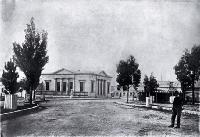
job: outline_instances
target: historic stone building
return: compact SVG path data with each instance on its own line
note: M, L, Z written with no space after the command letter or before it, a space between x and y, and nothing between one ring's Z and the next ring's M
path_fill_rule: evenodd
M55 72L46 74L42 74L41 79L41 80L44 84L44 92L55 95L68 95L79 96L98 97L108 97L110 96L110 92L111 82L112 77L106 74L105 71L102 71L98 73L90 72L86 72L76 71L76 72L68 70L63 68Z

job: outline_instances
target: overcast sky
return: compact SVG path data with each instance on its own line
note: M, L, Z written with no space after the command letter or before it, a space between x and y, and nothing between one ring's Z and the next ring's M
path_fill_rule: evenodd
M162 75L162 80L177 80L173 68L183 53L185 48L190 48L195 44L200 44L200 2L197 0L75 0L77 1L69 0L1 0L0 13L1 11L0 28L0 71L2 72L4 62L9 60L13 53L12 49L14 40L19 43L24 42L24 30L31 17L35 18L36 27L40 30L45 29L48 33L48 47L49 62L45 67L44 72L51 72L61 68L73 70L84 70L97 71L104 70L115 78L116 72L116 65L120 59L125 59L131 54L135 57L142 72L142 77L145 74L149 75L152 71L159 81Z

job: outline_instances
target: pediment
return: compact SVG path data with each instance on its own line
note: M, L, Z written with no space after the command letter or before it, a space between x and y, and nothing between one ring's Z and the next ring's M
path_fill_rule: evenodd
M53 73L54 74L73 74L73 72L64 68L62 69L61 69Z
M106 71L102 71L98 74L104 76L109 76L104 72Z

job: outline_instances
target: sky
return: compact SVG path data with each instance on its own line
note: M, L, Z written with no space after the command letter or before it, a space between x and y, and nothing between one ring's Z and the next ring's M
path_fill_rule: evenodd
M116 66L120 60L125 59L130 55L134 56L139 64L139 68L142 73L142 79L145 74L149 75L152 73L159 80L176 80L176 76L173 68L177 63L186 48L190 49L195 44L200 44L200 2L197 0L75 0L77 1L69 0L0 0L0 11L1 15L0 22L0 74L1 74L5 63L13 54L13 42L22 43L24 40L24 31L32 16L35 20L36 28L40 31L43 29L48 32L48 44L47 48L49 57L49 61L43 72L53 72L59 69L64 68L71 70L80 70L99 71L104 70L116 80Z

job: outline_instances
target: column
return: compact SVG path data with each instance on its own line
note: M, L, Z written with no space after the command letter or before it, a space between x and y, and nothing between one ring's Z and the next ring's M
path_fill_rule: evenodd
M107 96L107 83L105 79L104 81L105 87L104 91L105 89L105 96Z
M101 95L101 80L99 78L99 95Z
M55 78L55 94L57 94L57 78Z
M104 86L103 88L104 84L103 86L103 79L101 80L102 84L102 95L104 95L103 90Z
M67 95L70 95L70 79L68 77L68 79L67 82L68 80L67 85Z
M60 81L60 92L62 95L63 89L63 78L61 78Z
M76 86L75 83L76 83L75 79L75 75L74 74L74 79L73 88L73 92L77 91L76 90Z
M102 94L104 97L104 80L102 78Z
M103 89L102 82L102 78L100 81L100 95L102 95L102 90L103 92L102 87Z
M97 79L97 94L99 97L99 79Z
M106 81L104 79L104 96L106 96L106 82L105 84Z
M66 95L68 95L69 83L69 79L67 79L66 84Z

